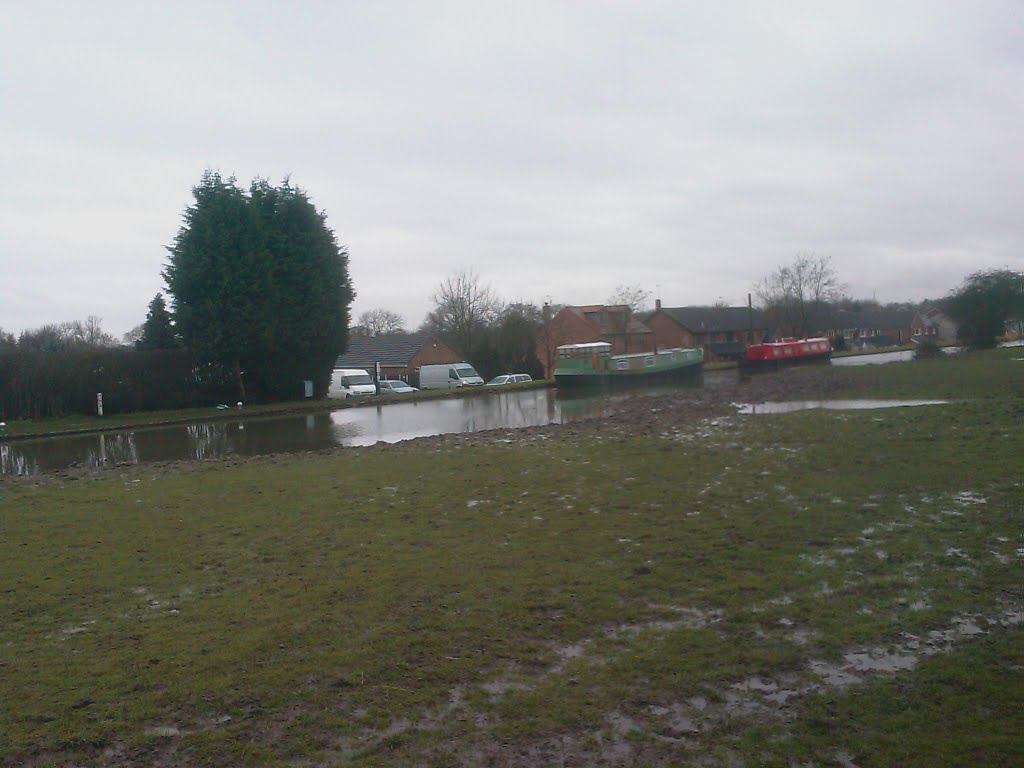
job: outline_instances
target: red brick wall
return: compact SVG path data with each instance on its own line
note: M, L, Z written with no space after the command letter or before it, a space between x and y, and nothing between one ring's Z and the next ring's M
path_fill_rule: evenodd
M593 326L583 318L571 310L563 309L548 322L546 328L542 328L538 336L536 354L544 369L545 378L551 378L552 369L557 363L557 347L564 344L583 343L600 341Z
M431 338L410 361L409 367L414 370L424 365L463 362L463 358L439 339Z
M546 378L551 378L553 367L557 366L557 348L562 345L606 341L612 343L611 354L644 352L653 350L653 334L630 334L628 339L621 334L610 336L602 336L593 324L572 310L563 309L548 322L546 329L542 328L538 336L536 354L544 369Z
M673 319L663 312L656 312L645 324L653 331L658 349L683 348L693 348L695 344L693 335L686 329L682 327Z

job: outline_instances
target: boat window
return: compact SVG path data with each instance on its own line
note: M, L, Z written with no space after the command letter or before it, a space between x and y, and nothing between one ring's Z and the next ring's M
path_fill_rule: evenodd
M629 360L618 360L617 363L617 370L629 370Z
M791 347L785 347L784 350L784 354L787 355L792 355L793 353L793 348Z
M655 359L652 355L652 357L646 357L644 360L644 365L647 367L653 367L655 364Z
M781 354L781 352L779 348L773 348L773 355L778 358Z
M802 345L801 346L801 351L806 352L810 351L810 347L808 344L804 344Z

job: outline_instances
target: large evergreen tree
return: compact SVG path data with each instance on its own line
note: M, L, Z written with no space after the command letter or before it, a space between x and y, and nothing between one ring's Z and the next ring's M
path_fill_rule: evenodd
M195 203L185 210L184 223L169 251L170 259L163 274L171 296L176 330L184 343L212 371L233 377L242 400L287 398L301 393L301 380L313 379L317 393L326 392L334 359L345 348L352 291L348 275L346 251L340 247L322 212L318 212L304 192L286 181L277 188L262 180L255 180L247 193L237 186L234 178L223 179L218 172L207 171L193 191Z
M141 337L136 344L136 348L144 350L173 349L180 346L173 330L171 317L162 294L158 293L150 303L146 320L142 327Z

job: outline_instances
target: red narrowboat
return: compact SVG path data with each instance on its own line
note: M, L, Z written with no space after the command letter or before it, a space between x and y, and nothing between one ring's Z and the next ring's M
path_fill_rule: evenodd
M739 361L741 368L751 370L773 370L784 366L820 362L827 362L831 359L832 349L829 338L820 337L802 339L786 338L776 341L752 345L746 349Z

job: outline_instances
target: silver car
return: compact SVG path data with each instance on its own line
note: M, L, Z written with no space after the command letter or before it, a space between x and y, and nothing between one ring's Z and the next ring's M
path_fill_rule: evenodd
M498 386L512 384L523 383L532 381L532 377L527 374L504 374L494 378L487 383L487 386Z
M419 390L405 382L400 380L382 380L379 382L380 394L398 394L415 392Z

